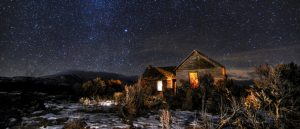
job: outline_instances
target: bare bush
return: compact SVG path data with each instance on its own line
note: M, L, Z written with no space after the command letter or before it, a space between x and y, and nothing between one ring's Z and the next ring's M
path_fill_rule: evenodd
M245 101L244 104L245 107L249 109L252 108L259 109L261 105L261 103L255 95L255 92L254 94L255 91L250 91L249 95L247 95L244 101Z
M267 117L263 115L263 111L255 109L256 108L249 108L245 106L244 107L245 100L236 98L233 96L229 96L231 97L226 98L229 103L229 108L220 108L222 109L221 111L220 120L219 124L217 128L231 127L236 128L252 128L257 129L262 128L271 127L271 123L269 123L265 120L267 120Z
M79 103L80 103L85 106L109 106L116 105L117 102L110 99L101 98L99 96L92 98L86 97L82 97L79 99Z
M269 111L269 115L273 117L277 128L294 127L298 126L295 124L299 124L299 120L294 120L299 118L299 97L298 93L300 92L300 70L298 66L293 63L288 64L282 64L274 66L266 65L262 65L256 69L258 75L258 79L254 80L257 88L256 97L259 98L262 103L263 109Z
M207 113L205 112L201 114L202 121L200 123L201 126L199 126L203 129L214 129L214 125L213 121L209 118Z
M144 101L146 97L150 96L150 93L148 93L147 88L146 86L141 85L140 80L139 82L133 85L126 85L125 88L124 94L125 96L121 101L119 104L120 110L121 115L125 118L130 120L139 114L140 111L143 110L144 106Z
M96 78L96 79L88 81L82 84L82 87L81 87L83 91L85 97L94 97L98 96L104 92L106 85L104 81L99 77Z
M73 120L68 122L64 125L63 129L85 129L85 128L87 125L84 121L80 120Z
M121 103L123 98L125 97L125 96L123 92L115 92L113 96L114 101L118 103Z
M162 125L162 129L170 129L171 127L171 114L169 110L167 109L162 109L160 117L160 121Z
M111 79L109 80L108 81L108 85L111 86L119 86L123 84L124 83L120 80L116 79Z
M201 108L203 114L206 110L207 108L207 103L208 97L211 97L212 88L214 83L214 79L211 74L205 74L202 78L200 82L201 82L201 100L202 102L201 103L202 105Z
M156 107L157 107L163 102L163 98L160 96L146 96L144 100L144 104L145 108L150 109Z
M141 102L139 102L140 98L139 100L140 95L139 95L140 93L138 92L141 92L139 87L136 85L132 85L134 86L125 86L125 93L124 108L126 112L125 113L131 116L133 116L137 115L138 109L140 105L139 103ZM126 116L125 114L124 116Z

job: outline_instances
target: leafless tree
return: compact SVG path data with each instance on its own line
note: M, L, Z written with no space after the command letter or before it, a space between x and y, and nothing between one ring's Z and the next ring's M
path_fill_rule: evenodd
M256 95L261 101L264 109L269 110L270 115L274 118L277 127L284 128L288 124L295 124L291 121L295 120L292 117L291 119L287 116L290 114L300 114L297 112L299 109L299 96L296 94L299 93L299 82L300 76L299 67L293 63L288 64L280 64L275 66L267 65L262 65L257 68L256 71L258 74L258 78L254 81L258 89Z

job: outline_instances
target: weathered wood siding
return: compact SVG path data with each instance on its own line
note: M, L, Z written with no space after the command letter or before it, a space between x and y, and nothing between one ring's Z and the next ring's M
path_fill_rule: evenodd
M210 62L205 59L198 54L197 53L193 53L190 57L183 62L179 67L178 70L184 70L199 69L207 69L214 68L214 65Z
M199 77L197 78L201 79L201 77L205 74L211 74L215 79L219 79L224 77L224 75L222 73L222 67L215 67L217 68L207 69L199 69L183 70L177 70L176 73L176 82L178 87L182 86L182 81L189 82L189 73L192 72L197 72Z
M198 73L198 77L201 81L201 76L203 76L205 74L211 74L214 78L219 79L217 78L222 78L224 77L223 72L223 67L217 67L210 62L205 59L198 54L196 53L195 53L192 55L180 65L176 71L176 82L178 87L182 86L182 82L189 82L189 72L196 72Z
M152 92L154 93L158 93L157 88L157 82L161 80L148 80L144 79L143 81L143 85L151 87ZM167 90L168 89L167 86L167 80L162 80L163 87L163 91Z

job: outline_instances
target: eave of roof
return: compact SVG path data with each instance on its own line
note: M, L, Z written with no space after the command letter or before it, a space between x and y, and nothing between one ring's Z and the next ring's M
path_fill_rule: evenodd
M177 66L161 67L156 67L150 66L148 67L147 67L143 74L143 78L146 79L146 78L149 79L155 79L153 80L157 79L170 78L175 78L175 73L174 68Z
M210 58L206 55L197 50L193 50L189 55L189 56L184 59L174 70L176 70L187 60L195 53L198 53L201 57L215 66L221 67L225 68L225 67L216 61Z

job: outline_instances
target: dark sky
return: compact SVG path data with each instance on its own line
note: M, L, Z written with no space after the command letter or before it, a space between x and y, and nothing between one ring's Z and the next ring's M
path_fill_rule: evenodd
M178 65L193 49L197 49L231 69L247 69L262 63L268 63L272 64L292 62L300 63L300 0L222 0L218 1L210 0L115 0L0 0L0 76L39 75L44 75L72 69L94 71L104 71L120 73L128 75L140 74L147 65L163 66Z

